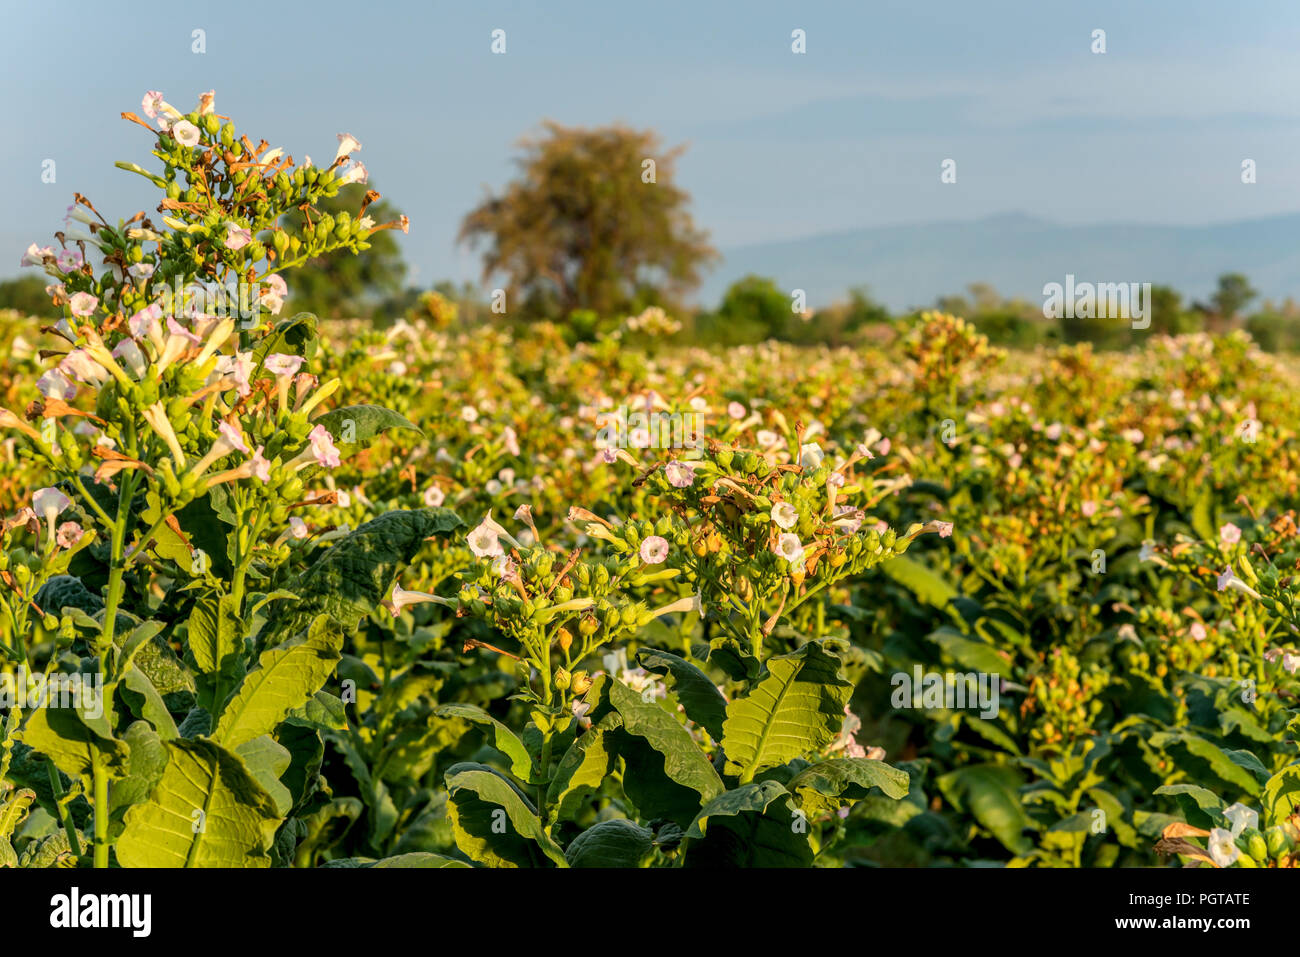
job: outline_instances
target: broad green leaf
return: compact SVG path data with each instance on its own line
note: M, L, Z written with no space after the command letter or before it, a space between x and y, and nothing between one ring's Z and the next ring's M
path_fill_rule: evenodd
M905 556L897 556L884 562L880 566L881 570L892 579L906 588L921 602L941 609L947 608L949 603L960 594L947 580L922 563Z
M1265 812L1265 820L1276 823L1285 820L1300 806L1300 764L1292 764L1285 767L1268 779L1263 792L1263 804Z
M381 859L368 866L381 869L396 868L470 868L472 865L460 860L429 852L411 852L392 857Z
M447 769L446 780L449 797L447 808L458 848L473 860L492 867L518 867L567 866L563 853L548 836L530 803L514 785L487 766L462 762Z
M611 740L610 749L623 760L623 791L647 818L664 817L685 825L702 805L721 793L725 788L711 762L676 717L656 702L645 700L630 688L607 675L600 675L588 693L587 700L593 702L589 715L593 722L599 722L613 710L622 718L622 728L610 730Z
M277 353L301 356L310 359L315 354L318 344L317 317L311 313L302 312L280 319L272 327L268 334L253 349L259 365L269 356Z
M1013 768L989 764L963 767L939 777L935 782L946 799L960 812L968 813L1014 854L1027 854L1032 848L1034 843L1021 832L1033 825L1025 810L1019 791L1022 781L1021 777Z
M122 740L127 744L129 751L126 773L121 779L115 782L110 790L110 813L120 822L122 816L130 806L145 800L157 785L166 767L168 755L165 745L158 733L147 721L139 720L132 723L122 735Z
M340 698L328 691L318 691L302 706L292 710L286 720L295 724L320 730L348 730L345 706Z
M638 656L639 664L648 670L662 675L671 672L675 680L674 690L688 717L706 730L715 742L721 740L726 713L726 702L721 693L705 673L693 664L670 652L659 650L644 650Z
M809 840L807 821L802 812L794 807L789 792L777 781L767 780L742 785L719 796L707 804L690 824L684 839L685 856L684 867L805 867L812 863L814 852Z
M1244 767L1233 758L1233 753L1228 752L1206 739L1189 731L1174 731L1153 733L1147 741L1155 749L1173 749L1176 766L1198 781L1205 781L1207 772L1253 797L1259 794L1262 787L1255 773ZM1177 756L1178 751L1185 752L1185 756Z
M878 787L888 798L901 799L908 795L909 777L907 773L878 760L846 757L821 761L802 770L786 783L786 789L796 796L797 803L811 817L817 817L846 803L866 797L872 787Z
M269 848L279 821L272 799L251 775L239 757L209 740L167 742L168 764L149 799L127 811L125 827L116 845L117 858L123 867L269 867Z
M612 819L595 824L578 835L564 852L570 866L576 868L638 868L652 855L655 832L626 819Z
M322 425L332 435L336 444L343 448L366 444L382 433L392 429L408 430L423 435L420 429L400 414L380 406L362 404L346 406L329 411L313 419L313 426Z
M493 747L509 759L511 773L525 783L532 780L532 761L523 743L503 724L475 705L453 702L437 706L432 713L438 718L459 718L482 727Z
M264 644L276 635L294 634L311 623L321 614L328 614L348 633L384 600L398 570L413 558L427 538L450 531L464 523L455 513L445 509L427 508L389 512L363 525L328 549L313 565L295 579L288 589L302 597L292 604L280 600L270 603L268 620L259 639Z
M174 720L160 694L149 679L133 660L128 666L121 680L128 691L140 697L139 714L153 725L164 740L178 737L178 731Z
M33 709L22 732L22 741L53 760L57 768L72 778L90 776L97 755L113 772L125 771L128 749L121 741L113 739L98 722L90 721L75 709L42 707Z
M810 752L818 751L833 739L843 724L845 708L853 685L841 676L841 659L825 650L821 642L814 641L789 654L768 658L767 673L744 697L734 698L728 706L721 744L727 756L725 770L747 782L763 769L778 766Z
M929 634L928 639L939 647L958 665L963 668L992 675L1000 674L1006 670L1007 662L992 645L966 637L951 627L944 626Z
M296 708L302 707L317 693L334 670L339 660L343 637L337 625L321 620L316 623L307 636L295 638L263 653L259 658L258 665L248 673L219 716L213 739L227 748L236 749L245 742L272 731Z
M89 590L79 578L71 575L57 575L48 579L34 595L33 602L44 612L59 615L62 609L70 607L79 609L89 615L99 612L103 607L103 599Z
M236 753L244 763L249 773L272 799L277 816L285 817L293 807L293 798L288 788L279 780L291 764L291 755L288 749L277 742L269 735L262 735L243 743L236 749Z
M622 718L616 711L612 711L575 739L558 763L546 798L547 804L559 820L572 819L589 796L600 792L602 786L616 768L617 756L613 749L617 743L612 732L622 728Z
M1115 836L1118 842L1124 846L1134 848L1138 846L1138 837L1136 829L1125 819L1127 811L1118 797L1099 787L1093 787L1086 792L1105 815L1106 826Z
M197 598L188 620L186 643L190 653L200 671L205 673L224 672L229 673L234 660L238 658L243 649L243 627L237 613L237 602L234 596L208 594Z
M115 647L119 650L120 668L130 663L140 670L160 696L189 693L195 690L194 674L177 656L162 633L166 623L154 620L134 624L129 632L123 629L123 616L118 616L118 630L114 636Z

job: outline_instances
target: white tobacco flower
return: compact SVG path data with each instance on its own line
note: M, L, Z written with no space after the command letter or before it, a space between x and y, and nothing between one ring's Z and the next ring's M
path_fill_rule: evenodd
M798 510L789 502L778 502L773 505L770 513L772 521L779 527L785 530L793 528L798 521Z
M779 536L774 552L794 566L800 564L804 561L804 548L797 535L790 533L784 533Z
M1209 853L1215 865L1221 868L1228 867L1237 860L1240 855L1240 850L1236 847L1233 835L1228 831L1221 828L1213 828L1210 833L1208 841Z

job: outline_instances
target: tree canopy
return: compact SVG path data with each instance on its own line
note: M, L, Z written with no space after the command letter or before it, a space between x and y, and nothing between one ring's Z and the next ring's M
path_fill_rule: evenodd
M675 162L685 147L664 149L657 134L617 125L592 129L567 127L548 121L541 136L521 140L520 175L498 195L490 195L464 218L459 239L473 246L484 242L484 281L495 275L505 275L508 303L525 302L531 310L562 315L581 307L608 315L656 304L673 306L676 298L699 284L701 267L718 257L688 212L689 195L674 183Z

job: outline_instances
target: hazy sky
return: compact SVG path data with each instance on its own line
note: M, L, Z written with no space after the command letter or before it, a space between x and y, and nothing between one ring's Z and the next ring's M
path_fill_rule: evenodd
M1300 211L1300 2L1273 2L966 2L589 2L313 2L7 2L0 56L7 135L0 139L0 275L12 275L28 241L47 242L77 189L113 219L156 205L158 194L112 165L116 159L151 163L147 133L118 118L152 88L184 110L213 87L218 112L296 156L332 157L339 131L359 137L374 186L412 219L404 250L418 283L476 274L477 258L452 243L462 214L510 177L514 142L545 118L586 126L619 120L660 131L668 144L690 144L678 168L699 222L722 247L865 226L970 218L1015 210L1062 222L1205 223ZM1239 167L1247 156L1258 163L1258 184L1244 188ZM957 160L957 186L940 185L940 162ZM491 54L491 30L506 30L507 54ZM806 30L807 54L791 53L793 29ZM1106 54L1091 53L1093 29L1106 30ZM43 160L57 162L57 183L40 182ZM206 54L191 52L194 29L206 30Z

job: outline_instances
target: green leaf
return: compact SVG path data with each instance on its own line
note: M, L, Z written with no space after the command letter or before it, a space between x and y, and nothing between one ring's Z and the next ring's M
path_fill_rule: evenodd
M721 744L727 756L725 771L748 783L762 769L778 766L810 752L818 751L833 739L843 724L845 707L852 692L852 684L841 676L841 660L826 650L820 641L812 641L790 654L772 657L767 660L767 673L747 695L733 699L728 706Z
M130 749L126 773L121 779L115 782L110 790L110 814L120 823L121 817L130 806L145 800L157 785L166 767L168 756L165 746L157 731L146 721L138 720L129 725L121 737Z
M625 795L649 818L664 817L684 825L692 819L701 805L723 792L724 786L711 762L674 715L655 702L648 702L629 687L607 675L599 675L586 698L592 705L588 716L596 724L612 712L618 712L622 727L608 729L611 751L624 761L622 784Z
M489 743L509 759L511 773L525 783L531 782L533 775L531 758L523 743L503 724L475 705L453 702L437 706L432 713L438 718L459 718L482 727L487 734Z
M269 867L269 849L280 818L269 795L251 775L239 757L209 740L177 740L167 742L168 764L149 799L128 810L125 828L115 847L118 860L123 867Z
M170 739L178 736L177 726L161 695L157 689L133 660L127 667L122 679L126 689L140 698L139 714L153 725L163 739Z
M188 620L187 633L187 647L199 670L207 674L216 672L229 673L243 650L243 626L237 614L238 603L234 596L207 594L196 599Z
M427 852L411 852L376 861L368 866L374 868L469 868L473 866L461 860Z
M547 834L530 803L515 785L485 765L462 763L447 769L446 780L449 797L447 807L457 845L471 859L491 867L527 867L568 866L563 853Z
M878 787L887 797L898 800L907 796L909 788L909 777L906 772L874 759L845 757L821 761L802 770L786 783L786 789L796 796L797 803L811 817L817 817L846 803L866 797L873 787Z
M1246 752L1228 752L1209 741L1189 731L1173 731L1153 733L1147 741L1152 747L1158 749L1168 748L1176 758L1174 762L1176 766L1198 780L1204 780L1209 773L1253 797L1261 792L1262 786L1253 770L1242 766L1234 757ZM1179 751L1184 752L1185 756L1178 756Z
M947 608L949 603L960 594L946 579L925 565L905 556L898 556L881 563L880 568L890 578L906 588L922 603L941 609Z
M1171 795L1175 797L1188 823L1207 829L1220 826L1224 820L1222 813L1224 802L1213 792L1203 787L1188 783L1182 783L1158 787L1154 793L1158 795Z
M33 709L22 732L22 741L54 761L57 768L73 778L90 776L97 756L115 771L124 771L128 752L127 746L106 732L106 722L90 721L73 709L44 707Z
M328 691L317 691L303 706L292 709L286 720L297 725L318 730L331 730L344 731L348 728L345 706L340 698Z
M1013 854L1026 855L1033 847L1033 842L1021 832L1033 825L1025 810L1019 791L1022 782L1021 776L1012 768L990 764L982 764L959 768L940 777L935 782L946 799L960 812L970 814Z
M617 742L610 732L622 728L622 717L616 712L612 711L573 741L558 763L546 797L547 805L559 820L574 819L587 797L600 792L602 786L616 768L617 753L613 750Z
M293 316L280 319L272 327L268 335L257 344L254 351L260 365L268 356L278 353L296 355L311 359L318 346L317 317L311 313L301 312Z
M742 785L721 795L708 803L692 821L683 841L685 852L684 867L807 867L815 857L808 837L806 817L793 806L790 793L777 781L767 780Z
M296 578L287 589L302 597L291 605L281 600L271 603L268 620L259 639L264 643L279 634L293 634L310 624L321 614L328 614L349 634L358 623L384 600L398 570L411 561L426 539L436 534L445 534L464 523L455 513L445 509L423 509L389 512L363 525L328 549L313 565Z
M314 419L312 425L323 425L340 448L351 448L368 443L383 432L393 429L404 429L423 435L422 431L407 419L396 412L380 406L362 404L346 406L329 411Z
M675 680L674 690L688 717L707 731L715 742L721 740L723 726L726 716L726 702L721 693L705 673L693 664L670 652L659 650L644 650L638 656L638 663L647 670L661 675L671 672Z
M337 666L344 637L337 625L326 620L318 620L307 636L295 638L263 653L259 658L258 665L247 674L219 716L213 739L227 748L236 749L245 742L272 731L296 708L302 707L318 692Z
M34 603L44 612L57 615L66 607L76 608L91 616L103 609L103 600L97 595L92 593L79 578L71 575L55 575L48 579L33 596Z
M249 773L267 793L271 797L277 816L286 817L293 805L293 799L288 787L281 783L281 777L289 767L292 757L288 749L279 744L269 735L262 735L242 743L235 752L243 761Z
M1300 805L1300 764L1292 764L1285 767L1269 778L1264 787L1263 796L1263 805L1265 812L1265 820L1273 822L1281 822L1291 815Z
M950 659L963 668L992 675L999 674L1007 670L1007 662L992 645L966 637L955 629L945 625L928 635L928 639L942 649Z
M571 868L638 868L652 855L655 832L626 819L614 819L601 822L583 831L566 849L565 856Z

